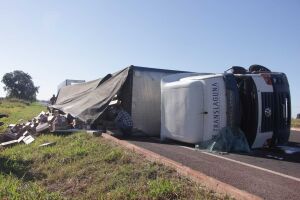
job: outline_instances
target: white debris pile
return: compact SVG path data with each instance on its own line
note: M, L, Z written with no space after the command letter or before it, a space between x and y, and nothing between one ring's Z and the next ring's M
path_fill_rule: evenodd
M77 129L81 129L85 127L85 124L81 121L75 118L68 114L60 114L59 111L54 111L53 113L47 112L42 111L39 115L35 117L31 120L27 122L18 124L10 124L7 129L5 133L0 135L0 147L5 147L20 143L30 144L34 141L36 137L42 133L57 132L61 130Z

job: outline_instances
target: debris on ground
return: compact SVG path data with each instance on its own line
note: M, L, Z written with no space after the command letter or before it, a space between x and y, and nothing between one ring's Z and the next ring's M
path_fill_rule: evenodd
M8 117L8 115L6 114L0 114L0 118Z
M87 130L86 132L91 135L98 137L102 135L102 131L98 130Z
M38 146L40 147L53 146L57 143L55 142L48 142L44 143Z
M283 158L281 157L271 155L267 155L268 158L272 158L278 160L283 160Z
M31 120L27 121L22 120L18 120L23 123L16 124L12 124L8 125L6 132L0 135L0 146L5 147L11 146L22 142L26 144L30 144L34 141L36 137L43 133L55 132L56 133L62 131L68 131L68 132L76 130L83 129L87 127L85 123L78 119L73 117L69 114L62 114L56 110L53 112L45 112L43 111L38 115ZM46 145L53 144L51 143ZM98 134L93 134L96 135Z

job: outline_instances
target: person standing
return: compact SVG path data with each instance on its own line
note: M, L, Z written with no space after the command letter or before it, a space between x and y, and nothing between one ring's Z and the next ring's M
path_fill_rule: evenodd
M54 93L50 100L50 104L53 105L55 104L56 100L56 95L55 97Z

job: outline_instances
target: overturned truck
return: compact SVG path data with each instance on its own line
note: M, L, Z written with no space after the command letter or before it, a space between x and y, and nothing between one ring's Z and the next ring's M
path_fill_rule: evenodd
M285 144L289 139L291 115L290 108L290 95L288 82L286 76L282 73L274 73L261 66L253 66L248 71L238 67L232 68L233 72L221 74L205 73L198 74L194 73L179 71L130 66L113 74L109 74L103 78L84 83L63 87L59 90L56 103L53 107L77 118L90 125L97 125L104 114L113 98L117 95L124 109L131 115L134 128L150 136L159 136L163 139L167 138L195 144L210 139L224 127L239 127L245 134L251 148L261 147L270 141L276 144Z

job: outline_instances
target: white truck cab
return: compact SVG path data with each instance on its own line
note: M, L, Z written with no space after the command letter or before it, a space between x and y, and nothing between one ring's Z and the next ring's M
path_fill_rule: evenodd
M187 73L170 75L162 79L161 86L161 140L167 139L167 138L183 142L195 144L209 140L219 133L222 128L227 127L238 127L244 132L250 147L255 148L262 147L268 143L278 144L282 144L288 141L290 125L290 96L288 82L286 76L282 73L274 73L261 66L256 65L250 67L248 71L236 67L232 69L232 73L217 74L197 73Z

